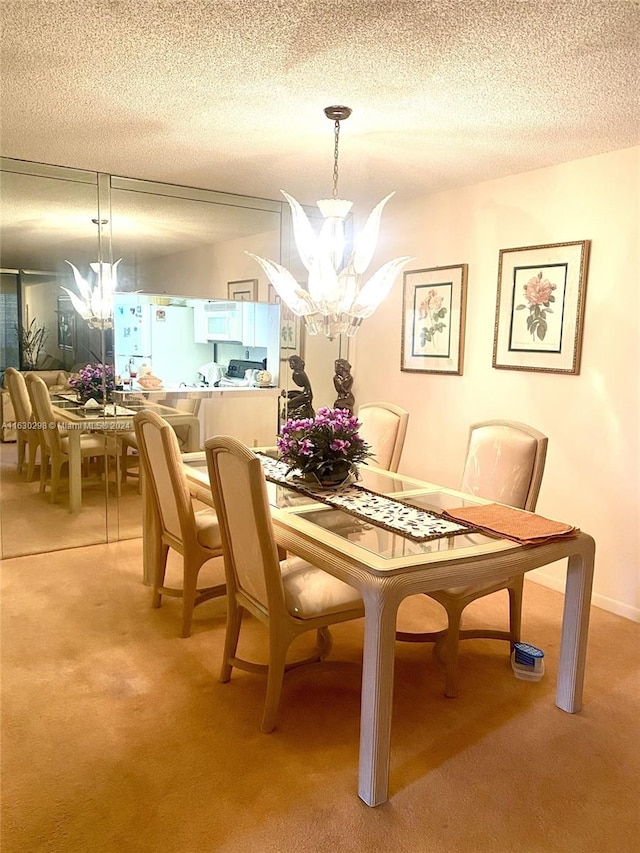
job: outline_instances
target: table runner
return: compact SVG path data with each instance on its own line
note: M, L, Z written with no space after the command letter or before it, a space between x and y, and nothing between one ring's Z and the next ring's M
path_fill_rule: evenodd
M443 517L437 513L409 505L396 498L381 495L355 483L342 486L337 489L324 489L307 486L303 483L297 482L287 473L288 467L286 463L258 453L266 478L272 482L285 485L289 488L312 497L315 501L324 503L388 530L419 542L472 532L475 528L468 524Z

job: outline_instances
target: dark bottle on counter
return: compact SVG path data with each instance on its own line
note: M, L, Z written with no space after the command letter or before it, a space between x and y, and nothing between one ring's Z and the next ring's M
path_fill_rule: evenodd
M122 377L118 375L118 376L115 377L115 384L114 386L116 391L122 391L123 389L123 381Z

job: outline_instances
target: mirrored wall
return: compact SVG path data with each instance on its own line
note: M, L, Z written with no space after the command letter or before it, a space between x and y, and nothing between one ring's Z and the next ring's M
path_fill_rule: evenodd
M159 296L226 300L234 287L243 282L255 283L258 302L276 301L273 290L248 251L285 263L302 282L306 276L293 247L289 211L286 203L137 180L60 167L3 159L0 225L1 372L12 365L22 371L35 369L48 385L52 394L64 388L68 376L87 364L114 364L114 330L91 328L74 309L64 288L77 291L71 264L88 278L91 264L118 262L118 290ZM140 536L141 499L135 478L123 480L118 496L112 461L107 453L104 469L83 476L82 511L70 514L66 491L55 505L39 489L39 484L16 472L17 448L12 430L3 428L0 450L0 529L3 558ZM289 357L301 355L314 390L314 406L334 404L333 374L335 358L347 356L340 342L318 337L306 339L301 323L283 308L278 364L266 365L277 378L281 407L292 385ZM238 350L213 346L202 356L207 360L249 357L250 347L243 342ZM8 393L2 391L3 425L7 422Z

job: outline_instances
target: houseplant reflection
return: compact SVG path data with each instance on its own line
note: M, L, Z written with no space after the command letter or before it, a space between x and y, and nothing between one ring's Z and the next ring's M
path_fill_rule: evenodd
M79 401L85 403L92 398L97 402L105 402L113 391L115 386L115 375L113 366L100 363L96 364L88 364L77 373L68 379L68 385L76 390Z

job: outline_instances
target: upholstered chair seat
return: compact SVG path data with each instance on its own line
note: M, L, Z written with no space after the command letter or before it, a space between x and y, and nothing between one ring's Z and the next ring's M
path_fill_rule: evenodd
M285 600L288 612L293 616L300 619L313 619L339 613L343 610L361 606L361 599L356 589L299 557L290 556L280 562Z

